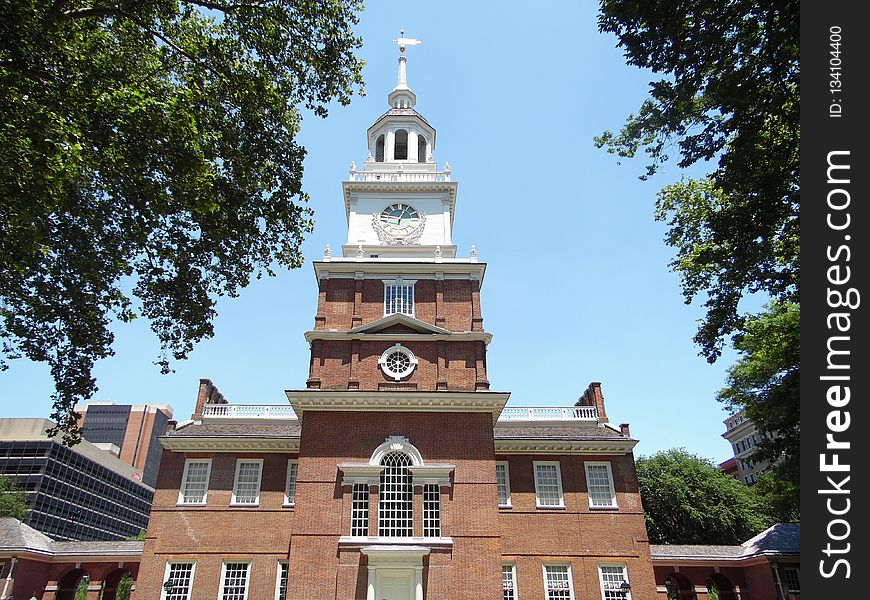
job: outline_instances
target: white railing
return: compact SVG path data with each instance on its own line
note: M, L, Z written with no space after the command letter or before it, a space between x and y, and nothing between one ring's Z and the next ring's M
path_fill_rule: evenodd
M207 417L233 419L296 419L297 417L291 406L287 405L242 405L220 404L206 404L203 408L203 417Z
M598 417L596 407L592 406L578 406L573 407L505 407L499 417L499 421L597 421Z
M450 181L451 174L449 171L441 172L388 172L350 171L349 176L349 181L360 182L443 182Z

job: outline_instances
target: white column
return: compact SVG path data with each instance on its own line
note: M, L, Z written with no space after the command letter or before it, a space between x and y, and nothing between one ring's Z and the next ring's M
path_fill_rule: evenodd
M389 162L394 160L394 151L395 135L395 131L391 130L386 133L385 142L385 153L384 158L385 162Z
M9 591L9 587L12 580L13 575L17 561L18 561L17 557L12 557L11 560L10 569L5 580L2 593L0 597L5 600L8 596L7 595L7 591Z
M424 600L423 591L423 567L418 565L415 569L415 600Z
M417 144L417 132L412 129L409 129L408 134L408 160L412 162L417 162L418 155Z
M368 579L366 600L376 600L375 596L376 592L375 585L376 587L376 568L369 565L368 570Z

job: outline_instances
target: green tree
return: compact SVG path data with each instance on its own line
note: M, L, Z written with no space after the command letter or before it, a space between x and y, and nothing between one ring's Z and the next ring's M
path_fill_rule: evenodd
M751 488L724 474L710 461L687 452L683 449L672 449L649 457L641 457L636 461L639 484L650 542L656 544L716 544L737 545L762 531L774 522L767 514L766 508Z
M119 582L116 592L116 600L130 600L130 598L134 581L130 575L131 574L125 574Z
M25 492L19 488L13 480L7 477L0 475L0 517L13 517L20 520L24 517L27 511L26 496Z
M681 169L711 160L712 173L700 179L684 179L659 191L655 217L669 226L665 241L677 250L671 266L680 276L684 298L688 304L700 296L707 311L694 338L706 360L714 363L730 339L743 358L731 373L722 399L732 408L745 407L759 429L783 433L774 446L762 445L764 452L784 456L785 464L798 464L797 395L790 392L799 377L799 348L797 335L780 335L764 352L749 331L765 316L745 314L740 302L747 294L760 294L774 301L772 319L777 320L776 311L788 305L788 320L797 332L799 320L799 4L796 0L681 0L642 3L631 0L601 0L599 30L617 35L628 64L651 70L659 78L650 84L650 96L617 133L606 131L594 142L622 158L632 158L642 149L649 161L643 179L653 174L670 157L677 154ZM773 476L783 478L780 487L799 486L795 469L778 467ZM751 378L752 393L748 393L747 377Z
M74 600L86 600L87 596L88 587L90 582L90 578L88 575L84 575L79 581L76 588L74 595Z
M779 521L795 521L799 516L800 379L799 360L800 317L798 305L790 302L772 302L762 313L748 317L741 333L735 335L734 346L742 355L728 370L726 387L719 392L719 399L732 408L744 407L748 418L752 420L762 434L773 433L774 437L765 437L754 453L755 457L772 461L772 472L756 485L757 491L763 494L774 507Z
M8 0L0 29L0 333L5 359L24 357L49 364L55 385L53 418L68 445L81 439L72 407L97 391L91 368L97 360L112 355L111 320L125 322L144 315L161 344L155 361L165 373L171 361L185 358L197 342L212 335L216 297L237 295L253 278L274 274L273 269L300 266L302 236L313 227L301 184L305 151L296 141L303 107L323 117L331 100L347 104L362 85L361 62L353 53L363 43L352 31L361 0L53 0Z

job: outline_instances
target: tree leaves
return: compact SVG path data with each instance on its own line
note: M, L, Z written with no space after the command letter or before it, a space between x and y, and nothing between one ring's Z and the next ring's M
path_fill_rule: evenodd
M304 149L294 141L301 123L300 104L325 117L329 101L346 104L361 87L361 62L352 54L362 43L351 31L361 4L355 1L196 2L191 0L149 0L95 7L78 0L57 0L50 7L34 0L13 0L0 30L0 231L0 336L6 358L26 357L49 364L56 386L53 415L68 444L79 439L72 407L97 391L91 371L96 361L112 354L111 321L147 317L162 346L156 363L167 372L172 360L184 359L197 341L212 336L215 300L222 295L235 296L254 277L273 274L274 266L294 268L301 264L300 243L313 224L301 186Z
M645 513L650 544L711 544L738 545L771 525L772 521L765 513L765 507L750 487L744 486L734 478L725 475L709 461L680 449L673 449L648 457L641 457L636 461L641 497Z

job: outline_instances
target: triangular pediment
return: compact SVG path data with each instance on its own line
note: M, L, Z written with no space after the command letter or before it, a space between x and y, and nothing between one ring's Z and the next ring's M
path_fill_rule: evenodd
M395 313L369 323L352 328L348 333L355 334L360 333L364 334L369 333L382 333L389 328L400 326L413 333L430 334L451 334L449 330L424 322L411 316L399 313Z

